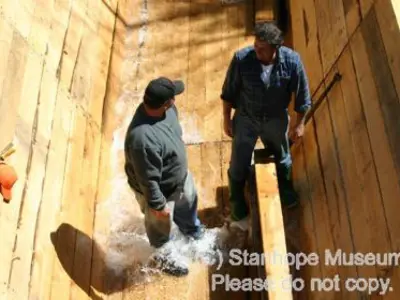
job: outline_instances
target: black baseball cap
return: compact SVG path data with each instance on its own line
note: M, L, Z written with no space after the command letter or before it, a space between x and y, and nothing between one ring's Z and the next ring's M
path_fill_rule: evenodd
M159 108L164 104L170 99L177 95L182 93L185 88L183 81L179 80L171 80L165 77L161 77L151 80L145 90L144 100L145 104L146 104L152 108Z

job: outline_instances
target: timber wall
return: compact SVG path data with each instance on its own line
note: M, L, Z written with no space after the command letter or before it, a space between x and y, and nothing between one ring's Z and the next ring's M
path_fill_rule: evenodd
M92 250L92 240L84 237L92 235L99 170L103 109L115 21L114 13L116 1L108 3L98 0L62 1L38 1L34 0L14 1L0 1L0 30L1 34L0 61L0 107L2 114L0 125L0 145L1 149L13 140L17 151L8 161L16 168L19 178L14 188L14 196L10 204L0 203L0 299L80 299L85 293L77 284L72 283L68 273L74 274L86 289L90 285L91 260L86 256ZM58 227L63 223L67 223L78 230L69 230L62 236L56 231L66 227ZM65 258L62 265L58 255Z
M400 195L400 61L399 2L387 0L365 1L344 1L336 0L320 1L291 1L291 12L293 35L293 46L302 56L309 77L314 102L322 94L338 71L343 78L335 84L308 123L303 141L293 148L295 182L301 196L299 251L306 253L316 252L322 260L320 264L302 269L300 274L308 283L312 277L331 278L338 274L341 280L340 292L310 292L310 284L300 293L303 299L369 299L366 293L348 292L344 285L345 279L353 277L365 278L390 277L392 290L384 296L373 294L371 299L397 299L400 291L400 275L398 266L325 266L325 249L333 254L339 249L346 253L390 253L399 251L400 238L398 210Z
M0 121L0 148L14 140L17 150L8 160L16 169L19 176L10 204L0 203L0 299L133 299L170 299L174 297L193 299L211 299L222 296L245 300L245 293L210 292L210 272L206 266L193 267L190 277L179 280L163 277L155 282L136 284L127 280L131 276L120 276L112 266L133 268L134 256L144 254L131 243L137 225L143 225L133 195L128 189L123 171L123 139L132 114L140 102L147 82L154 77L163 75L183 79L187 90L177 101L191 168L199 193L199 207L202 220L210 226L221 225L227 208L226 173L230 152L230 140L223 135L221 103L219 97L226 69L234 51L252 41L246 34L252 29L253 11L246 4L222 5L220 1L75 0L53 1L10 1L0 1L0 96L0 107L3 115ZM244 276L248 270L236 267L231 276Z

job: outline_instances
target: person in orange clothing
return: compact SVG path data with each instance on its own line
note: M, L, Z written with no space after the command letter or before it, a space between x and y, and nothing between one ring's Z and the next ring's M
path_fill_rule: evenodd
M18 179L18 177L15 170L12 166L10 166L3 161L0 161L0 192L2 195L5 202L9 202L12 198L12 189L15 183Z

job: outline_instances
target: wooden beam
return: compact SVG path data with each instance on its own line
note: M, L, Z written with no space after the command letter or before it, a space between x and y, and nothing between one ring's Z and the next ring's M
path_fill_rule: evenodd
M262 21L276 21L277 19L275 3L277 1L271 0L255 0L255 21L256 23Z
M265 267L267 280L274 283L274 287L268 290L268 299L273 300L277 299L282 300L286 300L293 299L291 291L287 286L291 287L290 272L288 264L278 259L285 257L287 253L284 225L282 211L276 175L276 168L272 162L267 164L256 164L255 169L256 177L257 197L259 212L259 218L262 236L263 252L266 257L265 262ZM270 257L275 257L279 260L267 259Z

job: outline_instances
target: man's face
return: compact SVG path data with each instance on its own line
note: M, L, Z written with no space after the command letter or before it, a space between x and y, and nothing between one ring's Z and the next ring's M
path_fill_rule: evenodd
M262 41L257 38L255 38L254 46L257 58L262 62L266 62L267 63L271 62L274 56L275 50L275 48L266 42L264 41Z

